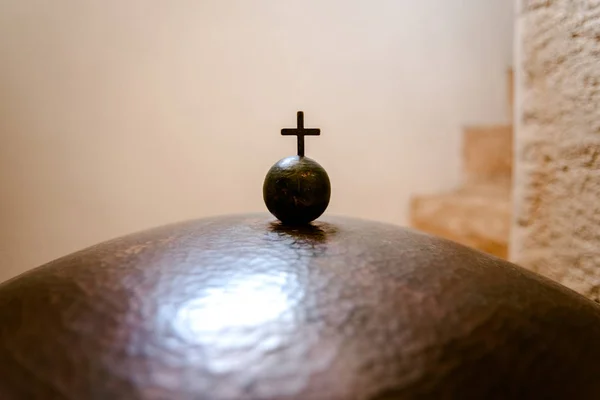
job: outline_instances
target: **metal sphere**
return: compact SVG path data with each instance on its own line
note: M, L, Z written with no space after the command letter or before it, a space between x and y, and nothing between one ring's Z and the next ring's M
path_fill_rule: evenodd
M269 211L283 223L293 225L307 224L316 219L325 211L330 201L331 187L328 175L324 168L315 161L307 157L291 156L278 161L269 171L266 176L263 188L264 201Z

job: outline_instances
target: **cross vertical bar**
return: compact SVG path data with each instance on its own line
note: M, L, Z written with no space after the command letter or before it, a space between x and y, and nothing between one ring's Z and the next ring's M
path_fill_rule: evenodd
M297 128L284 128L280 131L282 135L293 135L297 136L297 141L298 157L304 157L305 151L305 136L320 136L320 129L316 128L310 128L308 129L304 128L304 113L301 111L297 111Z
M298 128L297 142L298 156L300 157L304 157L305 153L304 138L304 116L303 111L298 111L297 114L297 130Z

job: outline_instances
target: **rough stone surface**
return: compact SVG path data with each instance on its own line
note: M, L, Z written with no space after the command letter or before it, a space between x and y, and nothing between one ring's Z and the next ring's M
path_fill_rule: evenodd
M517 54L516 151L513 235L511 243L511 257L516 262L562 283L598 301L600 294L600 0L560 0L532 1L520 0L519 7L517 42Z

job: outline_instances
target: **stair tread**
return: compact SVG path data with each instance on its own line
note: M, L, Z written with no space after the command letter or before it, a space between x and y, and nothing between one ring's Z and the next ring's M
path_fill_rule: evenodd
M419 229L502 256L506 256L509 236L511 211L510 198L510 190L508 185L496 185L491 184L469 186L447 193L419 196L414 198L411 205L411 215L413 226Z

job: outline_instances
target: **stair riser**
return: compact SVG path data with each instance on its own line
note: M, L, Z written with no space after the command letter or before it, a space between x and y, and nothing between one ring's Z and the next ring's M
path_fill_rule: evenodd
M513 153L513 130L511 125L505 126L477 127L468 127L464 129L463 146L463 154L464 172L467 183L471 183L486 182L500 180L506 181L510 180L512 175Z

